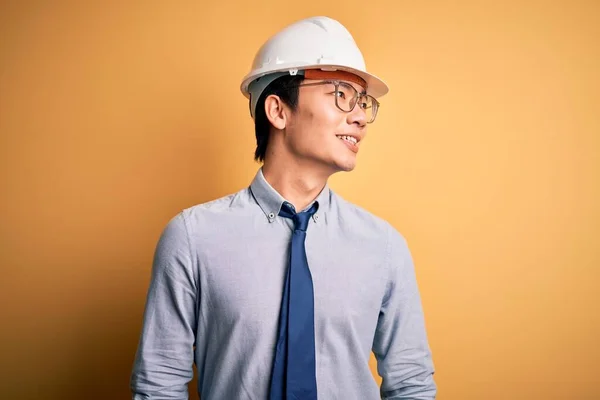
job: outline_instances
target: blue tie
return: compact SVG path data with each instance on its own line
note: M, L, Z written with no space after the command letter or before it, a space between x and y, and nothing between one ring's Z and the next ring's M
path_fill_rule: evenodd
M290 263L285 282L279 324L279 330L271 380L270 395L270 400L317 400L314 325L314 299L312 279L307 260L305 246L306 230L308 226L309 218L318 210L318 203L314 204L309 210L297 214L290 203L284 203L279 215L293 220L295 225L291 241L290 256Z

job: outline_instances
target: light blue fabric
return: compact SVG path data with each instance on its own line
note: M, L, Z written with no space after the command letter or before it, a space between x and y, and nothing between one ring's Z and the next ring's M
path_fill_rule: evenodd
M193 378L193 362L197 364L199 393L202 400L267 399L278 330L278 320L294 222L278 215L285 199L270 186L259 169L250 187L228 196L183 210L167 224L157 244L139 344L131 379L133 398L138 400L188 399L187 383ZM305 245L313 282L317 388L319 400L435 399L436 387L433 377L434 368L428 343L420 297L411 256L405 240L389 223L346 201L326 186L316 199L320 207L310 220ZM370 371L369 362L371 351L375 354L382 379L381 392Z

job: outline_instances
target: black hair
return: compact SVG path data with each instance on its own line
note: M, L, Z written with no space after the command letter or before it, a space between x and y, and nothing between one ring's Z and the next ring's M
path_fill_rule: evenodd
M297 85L301 83L305 78L301 75L292 76L287 75L278 78L269 84L261 94L257 103L255 113L255 132L257 144L254 157L255 161L264 162L271 129L271 124L266 115L264 106L266 98L270 95L276 95L294 111L295 111L298 104L299 89Z

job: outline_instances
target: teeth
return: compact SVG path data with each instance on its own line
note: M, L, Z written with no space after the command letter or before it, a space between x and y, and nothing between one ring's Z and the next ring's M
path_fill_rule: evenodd
M337 137L341 138L340 139L348 141L354 144L358 143L357 142L356 138L349 136L341 135Z

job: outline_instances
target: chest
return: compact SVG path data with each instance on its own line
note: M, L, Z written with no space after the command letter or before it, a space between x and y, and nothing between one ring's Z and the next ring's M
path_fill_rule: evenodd
M284 283L289 264L291 231L286 225L272 231L234 232L218 246L211 246L200 255L201 298L208 300L212 312L217 313L225 324L243 324L250 329L260 330L262 326L275 326L279 315ZM323 228L308 230L305 245L307 259L313 281L315 305L315 319L317 323L338 324L358 324L367 319L371 321L376 318L386 285L385 244L358 235L344 234Z

